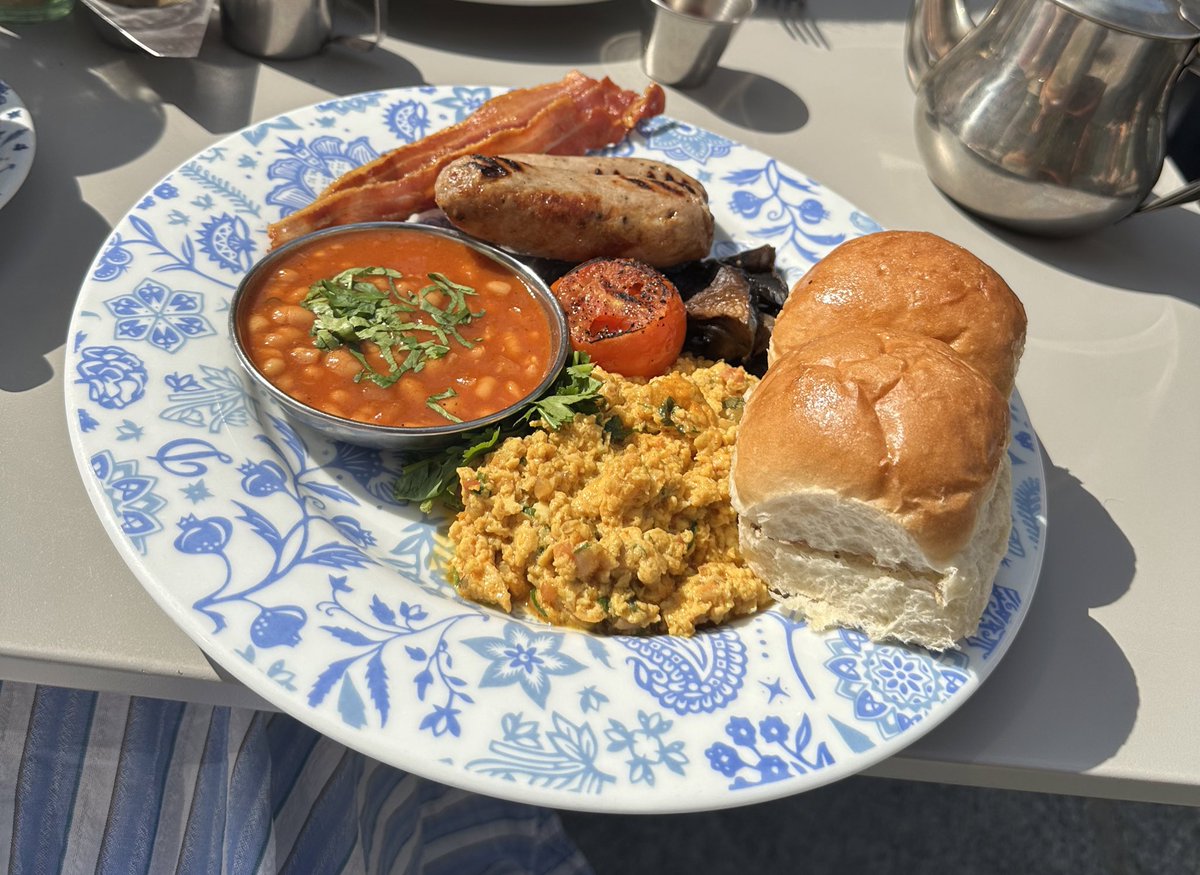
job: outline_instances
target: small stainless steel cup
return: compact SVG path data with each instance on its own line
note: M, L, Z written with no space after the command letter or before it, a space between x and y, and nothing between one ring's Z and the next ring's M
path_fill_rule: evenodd
M643 49L643 69L650 78L662 84L683 87L698 87L709 77L738 25L753 12L756 0L646 0L650 18L646 28Z
M353 3L336 0L219 0L224 38L239 50L257 57L276 59L294 59L314 55L331 42L344 42L359 48L370 48L382 40L386 26L387 0L359 0ZM338 33L339 12L347 8L367 6L374 19L374 39L364 39L356 35Z

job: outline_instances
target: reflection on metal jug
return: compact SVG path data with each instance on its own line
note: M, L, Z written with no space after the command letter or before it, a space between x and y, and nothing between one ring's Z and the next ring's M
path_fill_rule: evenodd
M1187 68L1196 71L1200 29L1195 0L998 0L981 24L973 25L961 0L914 0L906 40L908 74L916 92L915 132L918 147L932 182L963 208L1003 225L1037 234L1070 235L1104 227L1130 214L1200 199L1200 181L1150 203L1145 202L1159 176L1166 156L1164 121L1172 88Z

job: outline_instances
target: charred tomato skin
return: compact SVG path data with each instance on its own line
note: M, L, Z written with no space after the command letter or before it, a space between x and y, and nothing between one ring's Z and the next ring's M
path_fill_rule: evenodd
M554 282L551 288L566 314L573 348L589 355L592 361L605 370L628 377L652 377L665 373L680 355L686 335L687 316L680 294L668 278L652 267L636 260L617 258L597 258L579 265Z

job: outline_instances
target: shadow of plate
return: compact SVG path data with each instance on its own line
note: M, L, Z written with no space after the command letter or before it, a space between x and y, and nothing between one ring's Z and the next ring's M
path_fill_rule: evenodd
M1121 749L1135 725L1140 701L1137 680L1131 665L1114 638L1090 615L1092 609L1114 602L1130 589L1138 562L1132 545L1102 504L1067 470L1053 465L1043 447L1048 507L1044 564L1030 609L1007 654L978 692L951 717L905 752L921 757L1029 766L1035 760L1056 771L1082 772L1103 764Z

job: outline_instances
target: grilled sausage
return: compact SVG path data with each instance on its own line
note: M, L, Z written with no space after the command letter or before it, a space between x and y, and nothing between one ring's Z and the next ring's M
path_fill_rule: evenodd
M713 220L702 184L676 168L661 162L632 158L557 156L526 154L487 156L475 154L452 161L439 173L434 197L452 224L465 232L518 253L573 262L599 257L633 258L660 268L707 256L713 241Z

